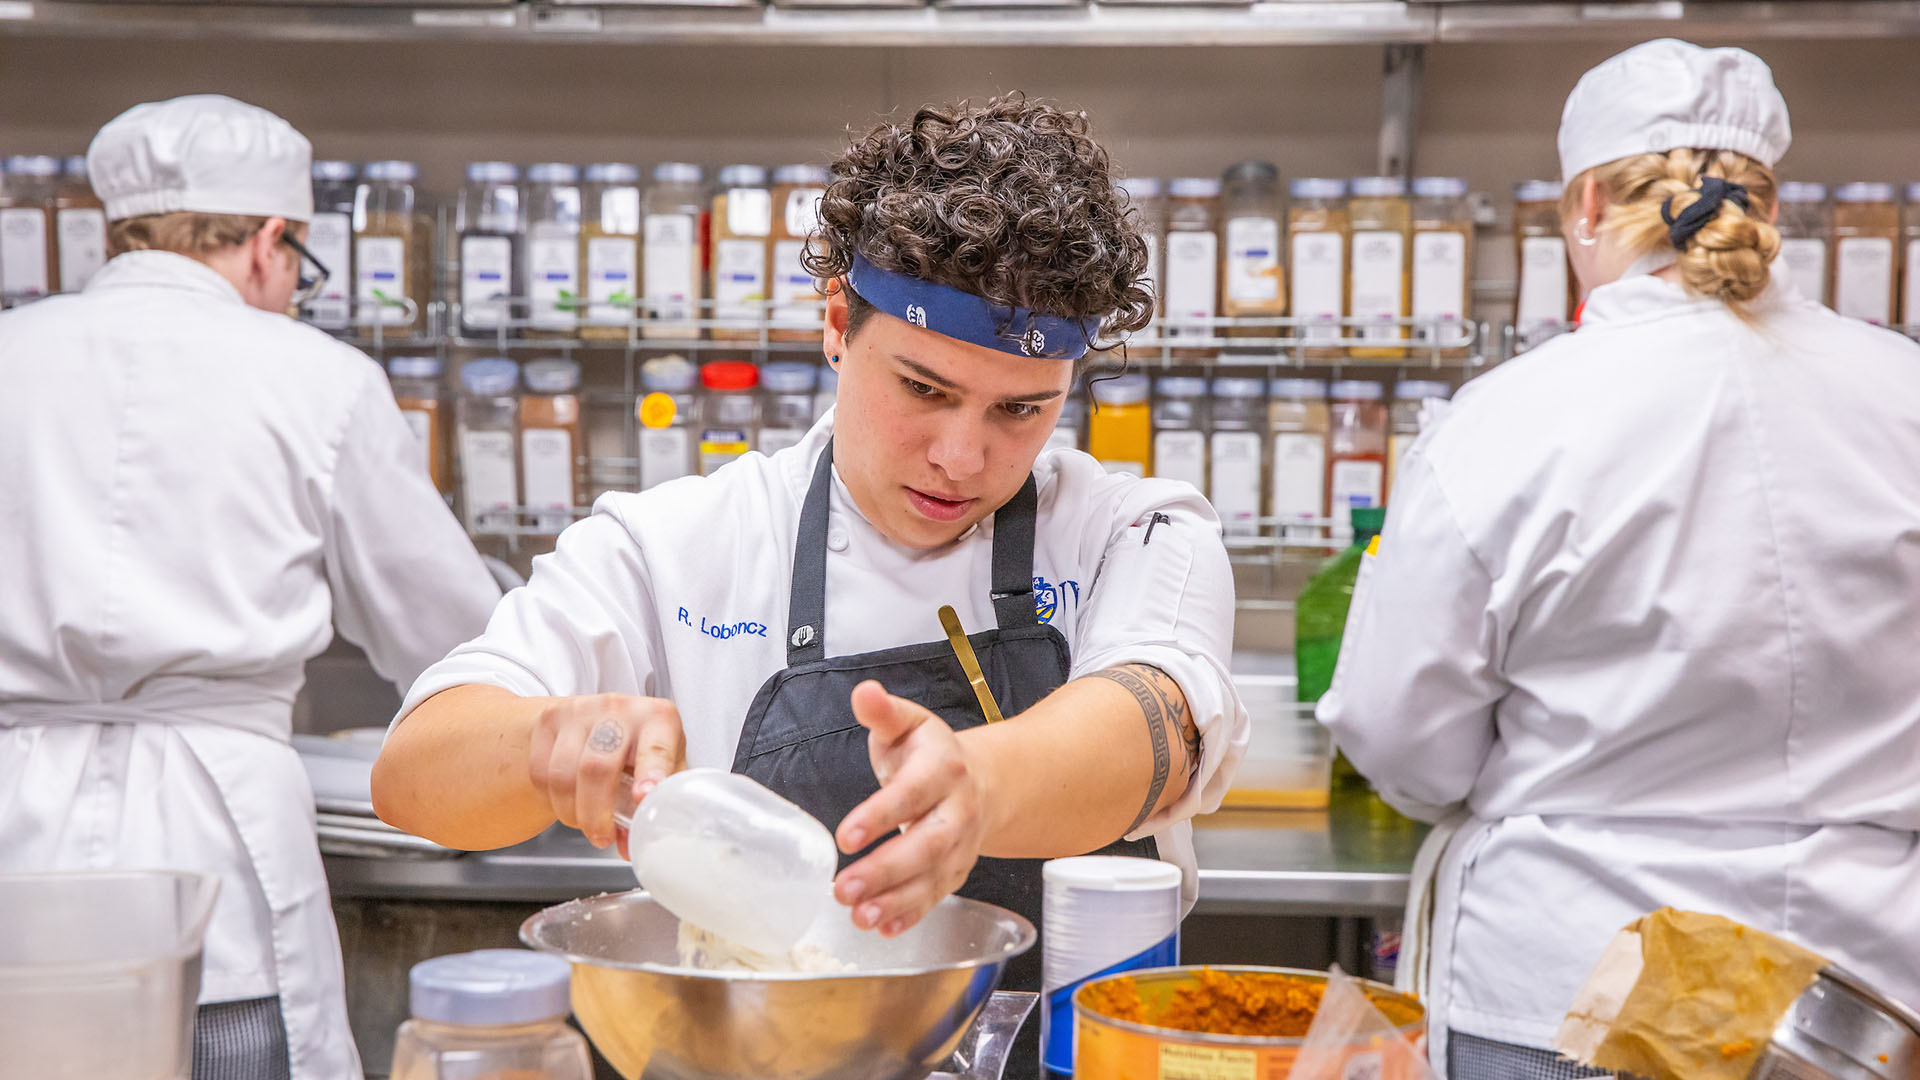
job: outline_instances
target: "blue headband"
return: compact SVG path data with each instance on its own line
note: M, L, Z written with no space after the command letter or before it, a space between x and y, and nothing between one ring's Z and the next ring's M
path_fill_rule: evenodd
M954 339L1014 355L1078 360L1085 355L1099 326L1100 319L1074 319L1038 314L1024 308L1002 306L962 290L881 269L856 252L848 280L853 291L882 312Z

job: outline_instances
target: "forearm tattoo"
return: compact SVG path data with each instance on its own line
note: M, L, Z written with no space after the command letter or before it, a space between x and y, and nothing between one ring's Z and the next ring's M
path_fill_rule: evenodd
M1160 802L1172 774L1171 732L1179 735L1186 758L1185 765L1189 776L1198 765L1201 746L1199 730L1190 718L1184 696L1170 677L1149 665L1135 664L1094 672L1091 677L1105 678L1120 685L1133 695L1146 720L1153 756L1151 781L1141 809L1122 835L1130 834L1146 821Z

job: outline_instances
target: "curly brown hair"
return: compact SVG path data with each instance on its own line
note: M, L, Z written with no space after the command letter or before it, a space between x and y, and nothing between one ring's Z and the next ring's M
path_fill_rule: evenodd
M1148 252L1138 215L1129 211L1126 195L1114 185L1106 152L1091 139L1088 117L1012 94L976 107L964 101L949 107L924 107L907 124L883 123L855 140L831 166L832 179L820 204L820 227L810 238L803 265L819 280L845 278L857 252L878 268L953 287L1008 307L1023 307L1048 316L1102 320L1102 339L1141 329L1149 322L1154 301L1147 281ZM849 289L850 336L874 309Z

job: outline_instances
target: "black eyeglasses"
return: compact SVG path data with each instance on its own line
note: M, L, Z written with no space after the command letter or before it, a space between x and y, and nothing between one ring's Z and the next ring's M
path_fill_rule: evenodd
M281 240L295 251L301 259L296 289L291 301L297 306L304 307L316 299L329 277L330 271L309 249L283 232Z

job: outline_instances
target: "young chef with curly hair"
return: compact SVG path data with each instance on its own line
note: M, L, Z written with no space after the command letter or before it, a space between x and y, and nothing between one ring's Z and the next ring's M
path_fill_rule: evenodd
M1161 857L1183 867L1189 901L1196 883L1188 819L1217 805L1246 740L1247 722L1227 673L1234 610L1230 570L1213 510L1189 485L1110 474L1086 454L1042 449L1093 342L1148 322L1147 249L1083 117L1015 97L978 107L930 108L861 137L834 163L808 265L830 284L823 352L839 373L838 405L797 446L636 494L607 495L503 603L484 634L429 670L410 690L374 775L374 800L386 821L455 847L490 848L522 841L559 820L607 846L627 769L638 797L685 765L727 767L763 782L833 827L844 859L834 892L859 926L897 935L954 891L1040 919L1040 859L1102 851ZM1007 721L987 727L936 617L943 603L959 611ZM1037 990L1040 949L1015 964L1009 981Z

